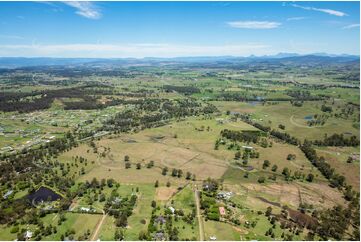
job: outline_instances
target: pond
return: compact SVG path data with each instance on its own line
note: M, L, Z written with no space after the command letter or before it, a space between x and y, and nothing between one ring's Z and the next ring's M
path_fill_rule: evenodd
M41 186L37 191L36 191L28 195L26 198L32 202L34 204L36 204L43 201L55 201L62 198L62 196L56 193L52 190L46 187Z
M307 115L309 116L305 116L304 119L307 120L312 120L313 119L313 115Z

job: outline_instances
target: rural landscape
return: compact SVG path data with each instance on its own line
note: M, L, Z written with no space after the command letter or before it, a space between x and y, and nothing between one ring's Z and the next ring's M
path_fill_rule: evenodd
M314 241L337 240L360 241L360 55L334 55L322 53L300 54L284 53L241 57L232 56L117 58L0 57L0 241L26 240L65 241L130 240L163 241L239 241L243 240L276 241Z

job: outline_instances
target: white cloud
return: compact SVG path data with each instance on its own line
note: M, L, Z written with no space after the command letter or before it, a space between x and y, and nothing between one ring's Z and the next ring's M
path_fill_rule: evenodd
M190 56L220 56L224 55L243 56L254 54L269 54L272 48L268 45L255 43L220 45L188 45L142 43L138 44L75 44L53 45L0 45L0 56L17 56L32 57L36 56L47 57L81 57L112 58L133 57L137 58L148 57L167 57Z
M291 4L291 6L298 8L300 8L306 10L318 11L321 12L336 16L340 17L347 16L347 14L343 12L330 9L324 9L311 7L307 6L303 6L295 4Z
M234 28L253 29L270 29L277 28L282 24L278 22L262 21L234 21L232 22L227 22L228 25Z
M306 17L291 17L286 19L288 20L286 21L296 21L306 19Z
M74 1L70 2L63 2L66 4L76 9L77 10L76 13L77 14L86 18L93 19L97 19L101 18L102 15L100 11L96 5L94 3L85 1Z
M360 26L360 24L349 24L351 25L344 26L343 29L344 29L359 28Z

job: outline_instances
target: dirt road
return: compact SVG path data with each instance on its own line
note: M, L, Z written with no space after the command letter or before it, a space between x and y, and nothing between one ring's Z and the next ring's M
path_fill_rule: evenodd
M199 229L200 241L204 241L204 236L203 219L201 215L200 209L199 192L198 190L195 190L195 199L197 215L199 225Z
M96 241L98 238L100 230L107 216L107 213L106 215L104 211L103 210L103 215L100 221L97 223L96 228L94 231L94 232L90 240L92 241Z

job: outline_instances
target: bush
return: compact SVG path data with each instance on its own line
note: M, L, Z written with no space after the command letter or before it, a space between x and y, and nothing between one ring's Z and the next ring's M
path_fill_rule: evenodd
M263 177L259 177L258 180L259 183L264 183L265 182L265 178Z
M10 232L13 233L17 233L19 230L19 226L13 226L15 227L11 228Z

